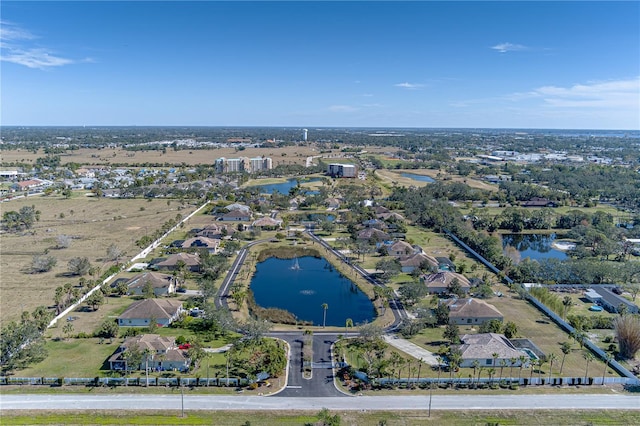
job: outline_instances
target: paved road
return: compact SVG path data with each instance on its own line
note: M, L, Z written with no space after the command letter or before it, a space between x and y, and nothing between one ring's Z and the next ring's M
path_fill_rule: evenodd
M184 410L304 410L317 411L324 407L333 410L384 410L393 411L416 410L426 410L428 406L429 396L373 396L334 398L330 397L316 398L297 397L293 398L281 397L184 395ZM611 409L640 410L640 395L604 394L502 395L471 395L433 395L432 406L433 410L483 410L588 409L596 410ZM166 410L181 410L182 405L180 392L169 395L150 395L128 394L102 395L72 394L37 394L3 395L0 399L0 410L25 410L29 411L44 410Z
M291 349L289 363L288 381L285 389L274 396L279 397L334 397L345 396L342 392L338 391L334 383L334 374L332 366L332 359L331 346L337 339L337 334L329 333L313 333L313 366L311 379L305 379L302 374L302 362L303 336L302 332L280 333L274 333L270 335L287 341Z

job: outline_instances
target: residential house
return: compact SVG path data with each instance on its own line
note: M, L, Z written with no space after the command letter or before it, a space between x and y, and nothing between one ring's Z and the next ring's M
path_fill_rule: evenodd
M366 227L371 227L383 230L387 229L387 225L384 221L376 219L370 219L362 222L362 224Z
M386 247L387 253L390 256L399 257L405 257L415 253L415 251L412 245L404 241L397 241L390 245Z
M46 183L45 181L38 179L31 179L27 180L16 182L11 186L14 191L26 191L34 189L43 187Z
M521 204L522 207L558 207L557 203L545 198L535 197L534 197L529 200L522 203Z
M220 224L212 223L197 231L196 236L209 238L214 239L221 239L227 236L232 235L235 231L233 228L225 224Z
M223 207L228 211L234 211L239 210L248 213L250 213L251 210L249 206L239 203L234 203Z
M252 225L253 228L259 228L265 230L275 230L280 228L282 224L282 220L278 220L270 217L269 216L265 216L253 222Z
M143 295L145 286L150 283L154 293L155 297L161 296L174 293L176 290L176 281L174 277L170 275L153 272L145 272L145 273L137 275L126 282L129 294L136 295Z
M150 325L152 320L156 322L159 326L166 326L178 318L183 311L182 302L178 300L169 298L170 299L146 299L135 302L128 307L117 319L119 326L146 327Z
M336 198L329 198L325 200L325 204L328 209L333 210L339 209L341 204L340 200Z
M494 320L503 321L504 317L498 309L482 300L470 298L462 298L460 299L451 299L441 302L449 307L449 316L450 322L459 325L480 325L487 321Z
M362 230L357 233L357 240L364 241L362 240L370 241L374 241L379 242L389 240L390 238L389 234L376 228L370 227L371 228L366 228Z
M498 367L502 365L518 367L522 364L521 357L526 357L525 365L531 361L529 357L525 352L518 350L503 334L489 333L481 333L472 335L468 334L461 337L462 344L458 348L462 354L460 367L473 367L476 360L481 367Z
M376 215L377 219L392 222L402 222L406 219L403 216L395 212L387 212L385 213L381 213Z
M430 294L446 294L450 293L449 288L453 280L457 279L464 293L468 293L471 287L469 280L462 275L454 272L446 271L440 271L433 274L426 274L420 277L425 284Z
M189 367L190 363L186 350L179 349L175 342L175 338L166 336L160 336L156 334L145 334L127 338L118 348L108 361L111 370L144 370L147 368L158 371L174 370L187 371ZM139 365L135 365L129 366L127 362L126 351L135 347L144 354Z
M200 272L200 259L198 253L178 253L169 256L168 258L164 260L154 264L153 266L160 270L178 270L182 262L192 272Z
M218 220L223 221L248 221L251 219L251 215L249 212L242 210L233 210L219 216Z
M214 254L218 252L221 241L220 239L214 239L206 237L200 236L196 236L186 240L181 243L180 247L185 248L193 248L206 249L209 253Z
M403 256L399 258L399 262L401 266L401 271L404 273L410 273L417 269L423 268L428 264L428 268L437 269L438 263L434 258L423 253L415 253L407 256Z

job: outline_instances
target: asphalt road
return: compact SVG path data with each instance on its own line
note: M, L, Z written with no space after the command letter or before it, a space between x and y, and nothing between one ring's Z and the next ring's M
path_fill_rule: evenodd
M184 395L184 410L304 410L317 411L324 407L333 410L353 411L358 410L383 410L387 411L428 410L429 396L371 396L336 398L332 397L309 398L301 397L223 396ZM555 394L545 395L433 395L432 410L540 410L571 409L594 410L609 409L640 410L640 395L605 394ZM25 410L29 411L46 410L175 410L179 412L182 407L181 395L178 393L170 395L145 395L127 394L105 395L70 394L37 394L3 395L0 399L0 410Z
M313 333L313 361L312 376L309 380L304 378L302 372L302 363L303 335L299 332L294 333L272 333L273 336L287 341L291 349L289 363L288 381L285 389L273 396L281 398L292 397L298 398L305 397L338 397L346 395L335 388L332 364L331 346L337 339L337 334L327 333Z

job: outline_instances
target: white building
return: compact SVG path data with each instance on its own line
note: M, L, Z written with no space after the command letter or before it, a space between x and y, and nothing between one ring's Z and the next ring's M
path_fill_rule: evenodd
M357 174L356 166L352 164L333 163L328 165L327 170L327 174L333 177L355 178Z

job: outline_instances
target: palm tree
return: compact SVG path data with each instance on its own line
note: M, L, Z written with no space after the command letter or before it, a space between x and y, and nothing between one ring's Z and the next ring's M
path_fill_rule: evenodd
M475 378L476 371L480 365L479 361L477 359L473 361L472 365L473 369L473 374ZM478 378L479 380L479 376L478 374Z
M353 328L353 320L351 318L347 318L345 322L345 326L347 330L347 336L348 338L348 333L349 327Z
M326 324L326 312L328 308L328 304L327 303L323 303L321 306L323 310L323 328L325 328Z
M422 365L424 362L422 358L421 357L418 361L418 365L417 380L417 381L419 385L421 369Z
M543 365L546 361L546 359L542 358L540 359L539 359L537 364L538 368L539 384L541 384L542 367Z
M557 356L553 353L550 353L547 357L548 360L550 364L549 379L549 383L551 383L552 370L554 362L557 360Z
M567 354L571 353L572 348L571 347L571 343L567 341L568 342L564 342L561 346L561 350L563 354L560 371L559 372L560 375L562 375L563 368L565 359Z
M539 360L537 359L535 360L533 360L530 364L530 377L529 381L531 382L532 376L534 371L534 367L537 367L539 363Z
M587 382L588 372L588 367L590 362L594 360L594 358L592 354L590 352L586 351L583 354L583 358L584 358L586 362L585 377L585 383Z
M512 359L511 357L509 361L510 363L510 379L514 378L513 377L513 368L517 360L514 356Z
M495 368L491 368L489 370L488 368L489 381L490 386L492 383L493 376L495 373Z
M494 352L493 354L492 352L492 357L493 361L492 366L493 367L495 368L496 367L496 363L497 359L499 356L499 354Z
M610 362L612 360L612 356L610 354L606 354L605 359L605 366L603 372L602 381L602 385L604 385L605 376Z
M145 363L146 383L146 387L150 386L149 385L149 365L148 365L150 357L153 361L153 352L148 348L147 348L143 351L143 355L145 359Z
M573 302L572 298L569 296L565 296L562 302L564 308L563 309L563 319L565 319L568 311L571 306L572 306Z
M500 371L499 382L503 381L502 380L503 370L505 366L506 368L507 363L508 362L504 359L503 358L500 362Z
M518 382L519 384L520 382L522 370L524 367L526 359L526 356L522 355L517 359L520 361L519 371Z

